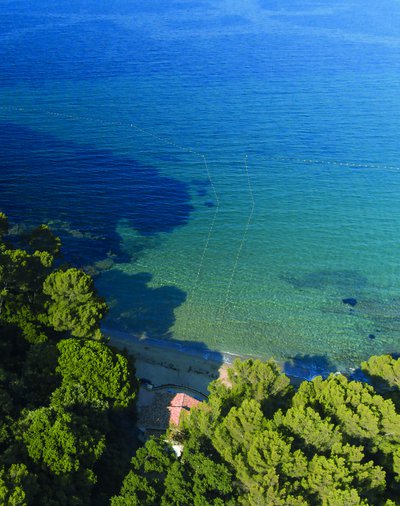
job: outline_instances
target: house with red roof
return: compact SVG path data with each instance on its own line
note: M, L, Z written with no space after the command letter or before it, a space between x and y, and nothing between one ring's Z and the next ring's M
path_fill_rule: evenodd
M169 422L169 426L178 426L183 413L187 413L191 408L196 406L200 404L200 401L184 393L177 393L171 400L168 409L170 413Z
M138 414L137 425L142 435L144 441L151 435L159 436L165 433L168 427L177 427L183 414L187 414L191 408L199 405L201 401L185 393L171 391L171 388L157 388L154 390L149 390L142 386L139 392L139 396L137 405L138 409Z

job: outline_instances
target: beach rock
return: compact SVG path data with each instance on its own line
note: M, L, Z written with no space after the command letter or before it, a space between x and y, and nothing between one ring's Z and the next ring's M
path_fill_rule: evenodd
M353 307L357 304L357 299L353 298L345 298L341 300L343 303L349 305Z

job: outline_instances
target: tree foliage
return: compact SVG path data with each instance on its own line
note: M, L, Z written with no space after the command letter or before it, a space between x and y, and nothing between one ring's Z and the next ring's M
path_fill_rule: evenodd
M28 243L30 247L33 251L46 252L53 256L59 255L61 248L61 242L59 238L55 236L47 225L41 225L31 231L26 238Z
M153 469L144 469L150 453L147 447L139 451L125 480L119 496L113 498L113 505L128 504L133 496L138 505L143 498L140 494L145 489L148 493L145 504L205 504L279 505L283 506L318 505L348 506L353 505L397 505L400 489L400 415L391 399L377 393L371 385L357 381L352 381L340 374L303 382L295 391L290 385L289 380L272 361L247 360L235 363L229 372L229 382L216 381L210 385L210 395L208 401L191 410L190 416L184 417L177 432L172 431L162 443L163 447L176 438L185 446L181 458L173 457L171 464L158 468L156 478ZM395 376L399 361L372 358L369 364L385 364L385 374L380 373L390 385L390 393L397 387Z
M107 309L106 303L101 298L97 296L95 292L92 278L84 272L74 268L71 268L65 271L59 270L51 273L45 280L43 286L44 295L48 295L50 300L46 304L49 324L57 331L69 331L72 336L87 338L100 339L101 335L99 324Z
M92 279L79 269L54 269L55 257L60 253L60 242L44 224L12 242L8 236L8 221L4 214L0 215L0 504L15 506L43 504L47 506L82 506L92 504L108 504L116 483L111 486L108 477L118 477L123 468L119 428L131 420L133 403L137 386L131 360L108 345L100 334L99 323L106 310L106 303L97 296Z
M381 356L373 356L367 361L362 363L361 367L363 371L368 377L377 392L381 393L390 397L394 401L398 408L400 408L400 360L396 359L389 355L385 355Z
M135 390L132 378L132 372L127 358L118 353L113 352L111 348L102 342L71 339L66 339L59 342L57 346L60 353L56 371L62 375L62 387L79 384L83 391L86 403L93 403L93 405L100 405L104 408L126 408L131 404L135 396Z
M7 235L9 227L8 220L7 216L4 213L0 212L0 239L1 239L6 235Z
M7 506L26 506L31 503L38 490L38 488L36 476L31 475L24 464L12 464L7 468L3 466L0 470L0 504Z
M85 421L62 409L55 409L51 407L45 407L26 412L20 421L20 435L31 458L35 463L40 463L53 473L57 475L78 471L81 467L93 465L100 457L104 449L104 437L86 425Z

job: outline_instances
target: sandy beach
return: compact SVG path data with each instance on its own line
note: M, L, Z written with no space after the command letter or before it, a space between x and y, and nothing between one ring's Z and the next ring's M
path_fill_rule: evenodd
M207 396L209 383L219 378L224 379L230 364L214 359L218 354L207 357L201 356L201 352L197 350L181 350L177 347L159 345L150 339L140 339L132 335L108 329L104 331L105 336L110 338L110 344L121 349L126 348L135 358L136 373L139 378L145 378L151 381L154 386L173 385L194 389Z
M110 339L110 344L121 349L126 348L135 358L136 371L139 378L145 378L151 381L154 386L173 385L196 390L207 396L209 383L219 378L223 380L227 377L227 370L236 358L246 359L251 357L243 357L225 352L221 353L193 346L175 341L147 338L140 338L132 334L112 329L103 329L103 334ZM280 363L282 370L291 380L294 385L298 385L302 380L310 380L319 375L326 377L334 370L325 370L316 364L309 361L304 361L300 358L296 358L284 364Z

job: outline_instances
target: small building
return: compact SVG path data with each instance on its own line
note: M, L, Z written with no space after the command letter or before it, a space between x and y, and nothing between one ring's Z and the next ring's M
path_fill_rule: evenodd
M182 413L186 413L193 407L197 406L200 402L199 400L184 393L177 393L171 400L168 409L170 413L169 422L169 426L178 426L181 418Z
M185 393L173 391L169 388L161 389L158 387L149 391L146 385L141 385L137 406L138 412L137 426L142 435L144 441L151 435L160 436L170 427L177 427L183 413L188 413L191 408L197 406L201 401Z

